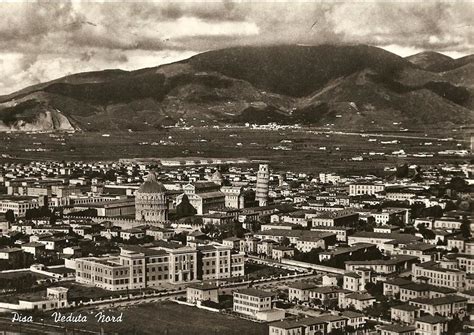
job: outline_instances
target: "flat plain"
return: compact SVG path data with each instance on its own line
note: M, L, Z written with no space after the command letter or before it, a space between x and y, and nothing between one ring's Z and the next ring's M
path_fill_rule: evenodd
M360 132L338 132L325 129L297 129L257 130L241 127L217 129L203 127L186 129L173 128L142 132L125 132L121 131L104 133L90 132L62 133L0 133L1 160L17 162L40 160L50 160L115 161L121 158L152 158L189 157L216 158L244 158L251 161L267 160L275 171L286 171L290 170L307 172L330 171L344 171L348 174L381 172L385 166L399 165L404 163L424 165L436 164L441 161L447 163L460 163L469 159L465 157L439 156L438 152L443 150L468 149L468 142L466 133L462 131L428 132L405 132L399 131L378 133L374 131ZM413 157L412 154L428 154L424 157ZM407 155L399 154L401 149Z

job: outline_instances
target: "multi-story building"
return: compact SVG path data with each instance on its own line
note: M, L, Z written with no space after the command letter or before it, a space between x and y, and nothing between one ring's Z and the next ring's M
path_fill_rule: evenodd
M340 292L338 299L338 304L339 308L344 309L348 308L348 307L352 306L355 310L362 311L367 308L372 306L376 300L372 295L365 293L348 293Z
M415 320L416 334L419 335L443 335L447 333L448 329L447 319L439 316L426 315L420 317Z
M462 315L466 311L468 299L457 295L450 295L445 297L433 298L417 298L409 301L409 304L419 308L423 312L429 314L433 316L438 315L446 317L451 317L454 315Z
M401 325L394 324L392 325L385 325L381 327L380 328L380 334L383 335L415 335L416 333L416 328L417 327L408 325L409 326Z
M419 310L420 309L415 306L407 304L402 304L404 305L400 305L392 307L391 308L391 320L397 322L398 322L410 325L415 323L415 318L419 316Z
M288 285L288 300L291 301L299 301L303 302L309 300L310 293L310 289L316 288L317 286L316 284L308 282L293 282Z
M39 204L38 198L32 197L17 196L13 197L0 197L0 213L5 213L9 210L12 210L15 216L21 217L25 216L27 210L37 208L41 205Z
M339 227L333 226L335 227L316 226L312 226L311 230L314 231L323 231L333 233L337 234L336 235L337 241L347 243L347 237L353 233L354 229L350 227Z
M437 262L426 262L419 264L414 264L412 268L412 274L414 282L425 282L432 285L446 287L451 288L457 290L463 290L466 285L466 272L454 269L449 269L441 268Z
M219 302L218 293L218 287L214 285L208 284L198 283L190 284L186 289L186 301L190 303L196 303L204 301L211 301L217 303Z
M156 240L167 240L174 236L174 230L170 229L163 228L157 227L151 227L147 229L146 229L145 233L147 236L151 236Z
M349 195L351 196L364 195L374 195L380 192L384 191L385 187L383 184L367 183L355 183L349 185Z
M231 247L223 245L204 245L202 246L197 246L198 254L198 279L203 280L211 280L234 277L243 276L244 274L244 252L234 252Z
M327 211L319 213L317 216L312 218L312 226L317 227L321 226L325 227L348 226L346 227L354 226L358 222L359 218L359 214L351 210L341 210L337 211Z
M358 292L365 291L365 285L371 281L371 270L366 268L357 268L352 272L348 272L344 274L343 281L343 288L350 291L354 292Z
M252 318L268 321L273 321L283 319L285 314L284 310L273 309L272 300L275 294L274 293L252 288L238 290L233 292L233 312L246 315Z
M166 283L177 284L206 280L244 276L244 253L233 253L230 247L218 245L199 246L195 248L187 247L181 247L170 244L149 248L128 245L121 248L121 253L117 256L76 258L76 282L88 284L114 291L121 290L160 286Z

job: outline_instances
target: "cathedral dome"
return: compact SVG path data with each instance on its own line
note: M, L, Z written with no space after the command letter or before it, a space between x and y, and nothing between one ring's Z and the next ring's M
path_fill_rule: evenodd
M211 177L211 181L215 183L222 183L224 179L222 175L219 171L220 170L216 170Z
M157 181L157 178L155 173L154 172L150 172L147 177L146 181L141 185L137 192L140 193L145 193L149 194L158 193L163 193L167 192L163 184Z

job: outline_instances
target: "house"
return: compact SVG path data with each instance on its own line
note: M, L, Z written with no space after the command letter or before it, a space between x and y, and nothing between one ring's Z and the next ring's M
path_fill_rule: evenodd
M380 249L384 249L384 244L388 242L393 241L397 242L400 244L407 244L422 240L422 238L410 234L398 233L379 233L371 232L359 231L348 237L348 244L351 246L357 243L367 243L374 244Z
M338 286L338 281L339 279L343 279L343 276L339 275L329 274L325 274L322 278L322 285L325 286Z
M51 236L47 236L39 239L38 242L44 244L46 250L59 250L64 247L67 243L67 239L65 237Z
M285 320L269 324L269 335L302 335L306 334L310 335L319 334L325 334L327 327L327 323L319 318L317 317L307 317L302 319L292 320Z
M358 222L359 218L359 214L351 210L340 210L336 211L325 211L320 213L316 216L311 219L312 227L335 227L339 226L352 227Z
M62 287L51 287L46 289L45 291L21 294L15 297L15 301L4 302L0 300L0 309L19 311L25 310L30 311L44 311L62 308L66 308L69 306L68 301L68 288Z
M450 294L455 294L456 290L445 287L439 287L423 283L415 283L413 282L400 288L400 295L399 299L402 301L408 301L415 298L434 298L443 297Z
M343 288L350 291L354 292L358 292L365 291L365 285L371 281L371 270L364 268L359 268L352 272L345 273L343 279Z
M263 255L267 257L273 256L272 255L273 248L277 246L278 244L279 243L275 241L270 239L265 239L267 240L263 240L257 243L257 254L259 255Z
M305 301L309 301L310 288L311 289L315 288L318 286L317 285L313 283L300 281L301 282L294 282L289 284L288 287L288 300L291 301L299 301L303 302Z
M73 246L69 247L63 248L63 254L67 255L70 257L81 257L82 255L82 249L78 246Z
M121 231L120 233L120 237L124 240L130 240L131 238L140 239L144 237L145 236L145 232L144 234L143 230L136 228L129 228L131 229L126 229Z
M397 277L398 278L390 279L388 280L383 283L383 294L386 296L394 296L396 297L400 295L400 288L405 285L412 283L412 282L406 279L401 278Z
M148 236L152 236L155 240L167 240L174 236L174 230L157 227L151 227L145 230L145 234Z
M269 321L282 320L285 316L285 310L274 309L272 306L272 300L275 294L274 293L252 288L242 289L233 292L233 311L236 313L242 314L258 320Z
M353 306L355 310L362 311L367 307L371 307L375 303L376 299L372 295L365 293L350 293L340 292L338 302L338 307L344 309L350 307L348 306Z
M294 255L294 248L285 246L274 246L272 250L272 258L278 261L280 261L284 258L292 258Z
M312 226L311 230L314 231L323 231L336 234L337 241L346 243L349 235L350 236L354 232L354 228L350 227L334 226L335 227L317 226Z
M420 317L415 320L416 334L419 335L441 335L445 334L448 330L448 321L446 318L439 316L426 315L421 317Z
M22 258L24 253L24 251L20 248L11 247L8 247L4 248L0 248L0 260L7 260L11 263L14 264L18 264Z
M374 227L373 231L377 233L384 233L388 234L393 233L399 233L401 228L399 226L389 225L381 225L383 226L375 227Z
M333 300L337 301L339 293L343 291L339 287L323 286L313 288L309 289L309 298L312 300L319 300L322 304L326 304L328 301Z
M217 303L219 302L218 293L218 287L214 285L207 284L201 283L194 283L189 285L186 289L186 301L190 303L195 303L205 301L211 301Z
M393 324L395 325L385 325L381 327L380 328L380 334L383 335L416 335L416 327L414 326L405 326L399 325Z
M435 262L426 262L419 264L414 264L412 268L412 277L415 282L423 282L434 285L439 286L451 288L457 290L464 290L466 285L466 273L462 271L454 269L446 269L440 267L439 263Z
M229 246L230 247L234 250L239 251L244 251L244 246L245 242L243 239L236 237L229 237L222 240L223 245Z
M402 304L404 305L400 305L392 307L391 308L391 319L392 321L406 324L410 325L414 324L415 320L420 314L420 309L415 306L408 304Z
M365 326L368 318L367 316L361 313L350 311L342 311L341 316L346 318L348 319L347 326L351 326L355 329L357 329L361 328Z
M457 295L450 295L445 297L433 298L415 298L408 303L419 308L425 313L432 315L440 315L446 317L451 317L457 314L462 314L466 311L467 307L467 303L468 299Z
M309 252L314 249L325 249L325 241L322 239L318 237L312 236L305 236L301 238L296 242L296 249L297 249L301 252L305 252L305 253Z
M24 252L32 254L33 256L37 257L44 253L45 251L45 244L36 242L28 242L30 243L25 243L21 245L21 248Z

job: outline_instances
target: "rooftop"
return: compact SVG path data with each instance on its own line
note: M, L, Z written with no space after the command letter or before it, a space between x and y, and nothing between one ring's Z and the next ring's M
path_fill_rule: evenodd
M245 295L257 297L262 298L266 298L275 296L275 293L261 290L253 288L249 288L245 289L241 289L234 292Z

